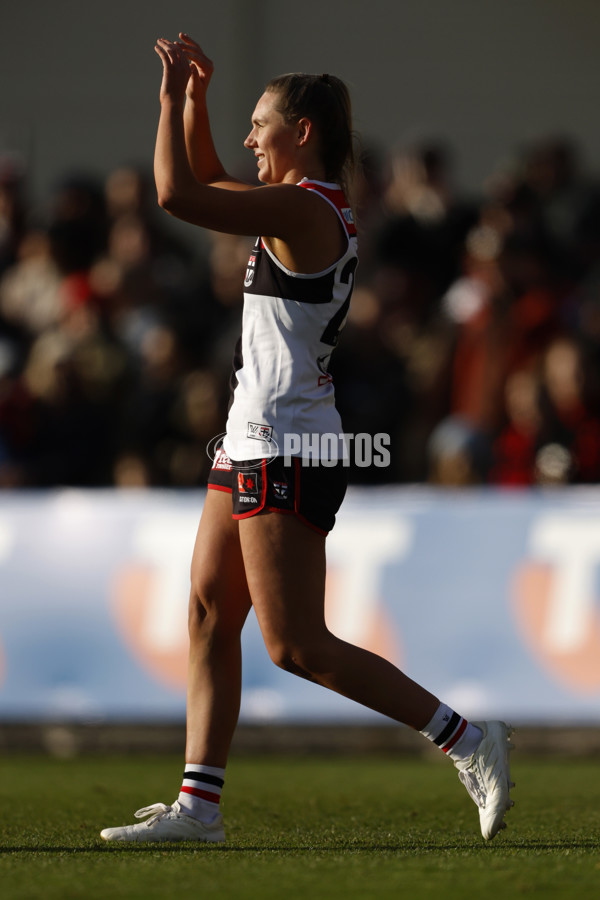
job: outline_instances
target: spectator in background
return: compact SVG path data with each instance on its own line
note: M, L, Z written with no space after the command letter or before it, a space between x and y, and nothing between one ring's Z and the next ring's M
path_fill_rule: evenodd
M489 467L490 448L486 436L467 420L457 416L449 416L435 427L430 437L427 448L429 465L428 479L431 484L439 486L460 488L480 484L485 481Z
M562 329L560 284L553 271L552 247L539 235L500 233L483 221L468 237L465 261L465 276L446 295L445 310L454 317L455 333L452 373L452 411L467 417L480 428L492 434L500 426L506 380L514 372L530 365Z
M43 332L54 327L60 322L63 311L63 297L61 293L61 273L52 253L51 242L47 231L41 228L35 228L27 231L18 244L15 260L7 269L0 281L0 314L5 336L12 341L19 356L26 354L29 343Z
M387 213L378 237L379 258L385 262L408 261L419 269L430 284L436 298L446 289L458 270L462 245L468 230L476 222L477 206L475 202L465 200L455 188L452 153L443 141L429 140L398 149L391 156L389 169L390 173L384 192L384 200ZM405 240L412 242L406 247Z
M371 193L376 198L370 209L380 211L380 224L372 219L372 235L363 234L362 243L368 263L365 281L362 272L362 256L357 278L365 290L354 299L355 306L368 297L374 335L368 343L372 364L362 351L363 364L360 369L352 364L352 356L362 350L349 340L336 361L337 393L345 422L369 421L370 428L392 434L392 471L361 474L360 478L379 476L401 481L418 481L427 478L427 441L434 424L447 413L448 372L451 350L451 332L439 314L438 299L458 270L463 237L476 211L457 195L452 183L452 169L449 150L438 142L426 142L395 151L386 170L377 177L370 172ZM377 428L372 413L381 410ZM349 388L360 378L360 390ZM350 311L350 334L355 313Z
M598 483L600 479L600 420L598 416L597 396L592 393L592 379L587 372L581 350L576 341L569 337L564 337L551 342L544 355L542 372L544 396L543 444L555 444L567 449L571 459L571 480L580 483Z
M569 137L558 135L539 140L526 147L522 155L520 189L530 192L533 210L539 221L539 226L553 242L560 255L560 263L571 278L580 278L598 259L600 228L600 193L597 185L583 171L581 155L577 146Z
M540 446L542 422L542 414L540 406L540 379L536 372L528 369L522 369L514 372L507 378L504 395L505 423L498 431L493 442L492 452L493 460L489 478L492 483L504 486L520 487L533 485L537 480L536 472L537 456Z

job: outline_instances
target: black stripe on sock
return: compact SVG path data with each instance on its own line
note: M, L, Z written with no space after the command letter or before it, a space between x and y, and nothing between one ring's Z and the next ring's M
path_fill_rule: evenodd
M210 774L192 771L185 771L183 777L187 780L192 780L209 784L222 788L224 785L224 781L222 778Z
M460 723L461 717L458 713L454 712L448 724L440 734L434 741L435 745L441 746L448 740Z

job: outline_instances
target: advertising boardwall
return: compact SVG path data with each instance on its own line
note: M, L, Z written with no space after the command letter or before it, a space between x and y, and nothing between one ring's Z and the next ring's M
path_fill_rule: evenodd
M571 489L545 492L438 491L391 488L350 490L327 545L328 569L326 607L328 624L337 635L383 655L467 717L505 717L520 723L597 723L600 717L600 491ZM184 718L189 564L204 492L65 491L4 494L0 501L0 719L44 719L160 721ZM247 721L382 721L376 714L274 667L267 655L252 612L243 634L244 668L241 717Z

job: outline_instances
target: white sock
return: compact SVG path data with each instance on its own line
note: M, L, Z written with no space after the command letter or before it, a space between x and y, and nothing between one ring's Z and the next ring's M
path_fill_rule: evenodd
M478 746L482 738L482 730L470 723L445 704L441 703L430 721L420 733L426 737L435 744L455 762L468 759Z
M186 763L181 790L178 797L179 803L184 813L209 824L218 816L220 797L224 782L225 768Z

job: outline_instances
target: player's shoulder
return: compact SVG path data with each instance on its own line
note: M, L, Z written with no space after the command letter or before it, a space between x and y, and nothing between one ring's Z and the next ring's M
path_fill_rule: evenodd
M335 208L339 215L343 220L350 237L356 235L356 230L353 212L351 207L341 186L335 183L323 182L304 178L299 184L299 186L319 194L323 197Z

